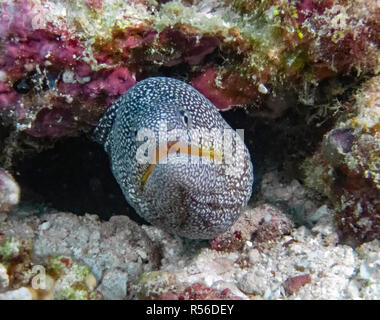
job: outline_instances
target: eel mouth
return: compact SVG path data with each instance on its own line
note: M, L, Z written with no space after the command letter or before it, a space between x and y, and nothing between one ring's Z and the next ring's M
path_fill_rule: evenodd
M153 156L147 169L144 173L141 178L141 183L142 187L143 187L155 168L156 164L166 158L171 154L184 154L201 157L207 159L212 160L217 163L223 163L224 159L223 153L211 147L206 148L200 145L193 145L180 141L170 141L160 145L156 148Z

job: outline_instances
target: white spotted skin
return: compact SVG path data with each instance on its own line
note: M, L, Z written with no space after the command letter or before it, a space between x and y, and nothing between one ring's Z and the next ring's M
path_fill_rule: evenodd
M128 202L133 206L137 213L147 221L173 234L196 239L211 239L229 229L239 216L242 209L247 203L252 193L253 169L249 153L242 139L233 131L239 146L233 156L234 161L232 165L214 163L193 155L181 154L169 154L166 163L157 163L145 184L140 183L148 165L139 163L136 159L136 151L143 142L136 141L136 132L143 128L151 128L158 137L160 121L166 121L170 129L185 130L189 139L193 138L193 129L231 129L215 106L201 94L189 85L181 81L164 77L152 77L139 82L110 107L100 121L94 133L95 140L102 144L109 155L112 171ZM207 146L215 131L210 131L201 144ZM180 116L184 109L191 123L186 125Z

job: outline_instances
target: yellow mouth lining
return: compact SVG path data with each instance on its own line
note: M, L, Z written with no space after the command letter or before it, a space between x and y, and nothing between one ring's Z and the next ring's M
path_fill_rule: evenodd
M222 153L212 147L206 149L199 146L190 145L186 143L178 141L171 141L156 148L155 153L154 159L149 163L151 163L146 171L141 178L141 183L143 187L144 185L154 169L155 165L170 154L177 153L197 156L212 159L221 163L224 158Z

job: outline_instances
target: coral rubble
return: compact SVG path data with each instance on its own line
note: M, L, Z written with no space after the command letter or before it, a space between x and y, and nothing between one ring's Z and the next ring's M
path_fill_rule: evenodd
M100 299L285 299L378 299L380 290L379 265L380 250L378 240L366 243L354 249L346 245L337 244L337 227L331 215L324 217L311 230L304 227L292 228L290 232L268 240L267 245L256 245L255 240L247 241L238 248L230 248L226 251L216 250L198 241L188 241L172 236L153 226L139 226L124 216L115 216L108 222L100 222L93 216L80 217L67 213L49 213L38 218L34 216L21 219L11 215L4 216L0 223L0 298L10 299L15 297L47 299ZM53 290L35 291L31 282L36 274L35 265L44 266Z
M211 241L211 248L220 251L234 251L242 249L246 245L247 241L252 242L257 246L263 243L267 243L286 234L290 234L292 227L292 223L288 217L278 209L267 204L265 204L252 209L250 208L244 211L242 214L232 227L226 232L220 235Z
M60 255L51 255L41 261L33 261L33 246L31 240L20 240L13 237L8 237L3 234L0 237L0 264L2 272L1 275L0 300L7 299L74 299L78 300L89 299L101 299L102 295L98 292L93 290L96 286L96 280L87 266L80 265L74 261L71 257Z
M59 285L63 288L65 279L61 279L61 268L65 267L61 263L71 265L72 258L82 264L88 265L93 275L97 281L101 281L97 288L105 298L110 299L125 297L127 283L135 280L142 271L150 271L160 265L161 252L160 245L152 241L147 235L145 231L127 217L123 216L115 216L108 222L101 223L96 215L81 217L71 214L59 213L42 215L40 219L33 216L21 220L12 215L5 223L0 222L0 231L3 237L14 239L18 242L28 240L28 250L33 252L33 257L38 260L44 260L48 257L56 255L64 256L64 262L60 262L59 257L40 264L47 269L46 273L60 279ZM58 298L75 298L75 292L67 292L54 296ZM25 263L29 269L29 265L24 258ZM22 250L26 250L25 246L21 246ZM9 254L5 257L1 254L4 260Z

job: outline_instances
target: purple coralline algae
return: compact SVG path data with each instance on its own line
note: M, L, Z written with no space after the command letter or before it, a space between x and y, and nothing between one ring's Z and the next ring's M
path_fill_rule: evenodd
M59 137L76 134L95 125L108 106L139 80L175 68L187 70L185 77L220 109L228 109L236 105L261 104L269 97L279 95L286 89L298 92L301 101L308 100L306 96L323 79L349 74L362 75L378 72L379 52L379 8L376 1L368 0L353 3L345 0L297 1L261 0L256 2L240 0L220 2L204 1L152 3L147 1L75 1L23 0L19 1L2 1L0 7L0 109L2 115L17 124L17 128L35 137Z

